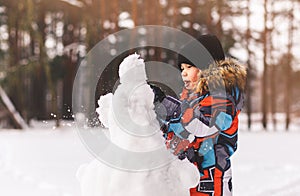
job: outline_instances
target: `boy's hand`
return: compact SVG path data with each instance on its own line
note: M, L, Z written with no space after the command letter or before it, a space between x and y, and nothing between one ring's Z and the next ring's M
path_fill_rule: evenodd
M154 95L155 95L153 103L154 101L154 103L161 102L162 102L165 97L166 97L165 93L161 90L161 88L152 84L148 83L151 88L153 91Z
M179 137L174 134L174 135L171 140L170 140L165 141L167 142L167 148L169 148L173 154L180 157L187 149L190 143L189 140L183 139Z

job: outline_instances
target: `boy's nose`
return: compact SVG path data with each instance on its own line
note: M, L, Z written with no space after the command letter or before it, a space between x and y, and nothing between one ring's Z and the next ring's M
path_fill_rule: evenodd
M187 76L187 72L183 70L181 73L182 76Z

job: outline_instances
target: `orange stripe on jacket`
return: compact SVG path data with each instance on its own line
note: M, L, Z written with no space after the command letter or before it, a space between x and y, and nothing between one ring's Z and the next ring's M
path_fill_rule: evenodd
M223 172L217 168L215 168L214 179L214 196L222 196L222 190L223 184L222 182Z
M205 98L200 102L200 105L205 106L212 106L214 104L222 104L226 103L225 104L229 102L228 100L224 99L217 99L216 97L216 99L211 96L209 96Z
M209 170L205 169L204 171L203 169L203 177L202 175L201 180L203 180L208 179L209 181L210 177Z
M194 115L194 109L193 108L190 108L186 109L186 110L183 115L182 118L181 117L183 123L187 123L191 122L191 121L194 116L193 113Z
M236 115L234 119L230 128L224 131L224 133L228 134L229 135L233 135L237 132L238 128L238 116L240 112L239 110L236 114Z

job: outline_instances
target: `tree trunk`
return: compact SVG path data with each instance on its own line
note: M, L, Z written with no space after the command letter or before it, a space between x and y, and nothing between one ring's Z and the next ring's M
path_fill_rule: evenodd
M193 36L194 37L196 37L198 35L196 31L195 31L193 27L193 22L194 24L197 20L196 18L198 9L197 5L197 1L195 0L191 0L191 4L192 12L190 16L190 20L191 26L190 24L189 34Z
M267 6L268 0L264 0L264 31L262 36L263 40L263 66L264 66L262 82L262 124L264 129L266 130L267 128L267 124L268 102L268 85L267 81L268 77L268 73L267 54Z
M276 67L274 63L271 67L271 79L270 77L271 81L270 80L271 84L271 107L272 121L274 129L275 131L277 126L276 113L277 109L276 108L276 100L277 96L276 87Z
M277 95L276 90L276 67L275 63L272 63L271 68L270 83L270 87L271 93L270 91L271 100L270 98L271 103L271 107L272 121L274 129L275 131L276 129L277 122L276 119L276 111L277 113L276 106ZM270 35L268 36L269 48L268 50L269 52L270 59L273 60L274 58L272 54L272 52L274 49L272 41L271 31L273 30L275 25L274 24L275 13L274 12L274 2L275 1L271 2L271 6L272 10L270 10L271 18L270 22L271 24Z
M250 25L250 0L247 0L247 23L246 40L246 44L248 56L248 68L247 81L246 86L247 84L246 102L247 114L248 119L247 120L248 127L249 131L251 128L252 118L251 120L252 108L252 102L251 98L252 94L251 84L252 80L252 68L251 61L252 53L249 47L250 43L251 34Z
M286 117L285 121L286 126L285 126L287 131L288 131L290 123L290 105L292 94L292 90L291 92L292 86L292 76L291 72L292 70L291 66L292 56L293 38L293 30L294 10L294 6L292 6L291 10L289 13L289 23L288 42L288 47L287 56L288 54L286 73L286 86L285 91L286 89L285 96L285 109Z
M132 0L131 9L132 19L134 23L135 27L136 26L138 25L137 14L137 0ZM130 35L130 39L129 44L130 42L130 49L133 46L134 40L136 36L135 33L137 31L133 31ZM130 52L132 53L136 51L134 49L133 50L132 48Z
M224 17L223 16L223 10L225 9L224 2L223 0L220 0L216 1L217 6L217 10L219 17L219 19L216 25L216 31L215 33L216 35L220 40L222 43L222 35L223 37L222 28L222 22Z
M213 29L212 26L212 14L211 16L213 6L212 3L214 3L210 1L206 1L206 23L207 29L209 33L214 33L215 31L214 27Z

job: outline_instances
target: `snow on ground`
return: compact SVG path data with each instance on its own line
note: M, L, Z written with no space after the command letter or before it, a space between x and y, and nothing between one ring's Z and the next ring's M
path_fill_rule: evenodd
M234 191L235 195L242 196L293 196L300 195L300 158L298 150L300 149L300 132L287 133L285 132L264 133L260 132L256 133L241 132L239 136L239 145L237 153L232 157Z
M87 151L76 133L76 129L68 126L55 129L43 122L45 129L35 128L24 131L14 130L0 130L0 196L18 196L22 194L22 196L79 196L79 186L75 176L77 170L80 165L89 161L93 158Z
M36 127L25 131L11 130L0 130L0 196L80 196L79 184L75 176L77 169L81 164L90 162L93 158L88 152L82 144L72 123L68 122L64 123L62 127L53 129L51 123L47 122L40 122ZM299 124L293 124L291 132L286 132L281 129L284 125L280 124L277 131L270 131L264 132L259 124L254 125L255 131L249 132L247 131L244 119L241 120L238 151L232 157L233 170L234 196L291 196L300 195L300 158L298 150L300 149L300 137Z
M293 196L300 195L300 158L298 150L300 149L300 119L295 117L289 131L285 131L284 114L276 114L278 124L277 124L276 129L269 123L267 131L263 131L262 124L257 122L261 119L261 115L257 114L253 115L254 124L249 132L247 128L246 117L243 113L240 120L240 129L238 147L237 153L232 156L233 172L234 195L241 196Z

